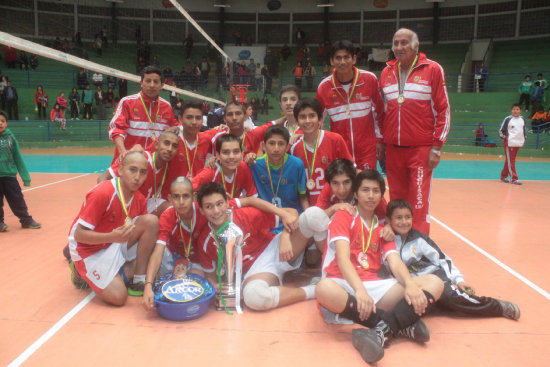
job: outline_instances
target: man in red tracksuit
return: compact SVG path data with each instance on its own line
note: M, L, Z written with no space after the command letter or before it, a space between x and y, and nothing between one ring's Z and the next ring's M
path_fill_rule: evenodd
M426 58L424 54L418 52L419 43L417 34L408 29L399 29L393 37L393 49L396 59L390 61L382 72L379 81L380 90L386 107L382 127L382 132L386 146L386 162L390 199L404 198L413 205L413 227L429 235L429 224L430 220L429 203L431 188L432 170L438 165L442 146L450 129L450 110L443 68L437 63Z
M324 113L330 115L330 130L341 135L344 139L358 169L363 170L368 168L376 170L377 156L383 153L382 137L378 122L383 112L383 102L379 93L377 79L373 73L359 69L354 66L357 60L356 49L350 41L345 40L336 42L332 45L330 60L335 72L321 81L317 90L316 99L320 101L323 107Z
M143 69L141 79L141 92L136 94L125 97L119 102L115 113L110 123L109 130L109 136L115 145L115 151L113 161L130 149L136 144L140 144L144 148L159 137L161 132L173 126L179 126L169 102L160 97L159 94L163 87L163 80L162 71L158 68L154 66L148 66Z

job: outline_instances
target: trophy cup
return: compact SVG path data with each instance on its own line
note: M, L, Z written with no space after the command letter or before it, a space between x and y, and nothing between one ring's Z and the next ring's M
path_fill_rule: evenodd
M218 262L216 271L220 283L217 288L216 293L216 310L241 310L240 297L242 258L241 248L243 237L241 229L232 222L228 222L216 232L216 241L218 245Z

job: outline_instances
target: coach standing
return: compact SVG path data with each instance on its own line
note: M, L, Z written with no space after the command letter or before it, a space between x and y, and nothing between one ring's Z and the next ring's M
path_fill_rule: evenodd
M382 131L386 148L386 159L388 183L391 199L404 198L410 202L413 208L413 227L429 235L430 214L429 210L431 189L432 171L439 163L442 146L450 129L450 110L443 68L437 63L426 58L425 54L418 52L419 44L418 35L409 29L398 29L393 38L393 49L396 59L388 62L379 79L380 89L384 100L386 112L384 117Z

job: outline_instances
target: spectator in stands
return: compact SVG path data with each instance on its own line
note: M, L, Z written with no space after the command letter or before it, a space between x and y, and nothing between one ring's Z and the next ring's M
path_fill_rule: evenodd
M306 67L304 71L305 79L306 77L307 89L309 91L313 91L313 82L316 75L316 71L314 65L313 67L311 62L308 62Z
M255 73L255 77L254 75L256 90L259 90L257 91L263 90L263 83L262 72L261 68L260 63L258 63L256 64Z
M291 50L287 44L285 43L281 49L281 55L283 59L283 61L286 61L291 54Z
M69 102L71 114L71 120L77 119L78 121L79 112L79 108L80 96L77 90L78 89L74 87L69 95Z
M484 127L484 126L481 122L478 126L478 128L472 131L475 133L475 145L478 146L484 146L485 144L485 138L488 136L485 134Z
M254 59L250 59L248 66L247 64L247 68L248 78L247 83L251 85L252 89L256 89L254 88L256 87L254 81L255 81L256 63L255 65Z
M55 103L55 104L50 113L50 120L58 125L58 128L62 130L66 130L66 119L63 110L60 105L59 103Z
M296 66L292 69L292 74L294 75L295 79L295 85L299 88L301 89L302 87L303 68L301 63L302 62L298 61Z
M296 42L299 47L303 46L303 45L305 42L306 35L304 31L299 27L298 27L296 32L295 34Z
M77 76L77 82L78 88L82 90L86 88L86 85L89 85L88 78L86 71L82 68L81 68Z
M46 109L48 105L48 95L43 89L42 85L38 85L34 95L34 99L35 109L38 113L38 119L41 120L46 118Z
M75 33L74 38L74 43L77 48L82 48L83 46L81 34L81 32L79 31Z
M257 121L258 117L258 114L261 108L261 103L257 95L254 95L251 100L250 103L253 109L252 117L253 121Z
M535 112L532 117L531 120L531 128L530 132L538 133L539 131L539 127L545 123L548 119L548 116L543 107L539 104L536 108L536 110L535 110L535 106L533 103L533 108Z
M485 91L485 85L487 77L487 69L483 62L477 67L475 74L475 78L477 82L478 89L479 93Z
M112 89L116 88L117 82L117 78L113 76L109 75L108 77L107 75L107 87Z
M6 111L8 114L8 120L19 120L18 109L18 96L16 88L12 86L12 82L8 80L7 85L3 90L3 94L5 101L6 107Z
M163 75L165 80L165 84L169 85L173 85L174 84L173 75L174 77L172 70L168 64L164 69L163 71Z
M140 74L141 72L145 67L146 66L143 57L139 56L136 65L136 73Z
M64 39L61 44L61 49L63 52L70 53L71 49L70 48L70 43L67 38L64 38Z
M248 74L244 59L241 63L238 68L239 82L242 86L243 85L247 84L247 74Z
M254 123L254 113L255 115L254 109L251 103L247 103L245 106L245 116L244 127L245 131L249 131L254 129L256 126Z
M26 53L24 51L20 51L19 57L18 60L19 66L21 70L27 70L29 67L30 62L28 57Z
M531 96L531 100L533 107L533 111L538 111L539 107L541 107L542 103L542 100L544 91L539 80L537 80L534 84L534 88L533 88Z
M102 90L101 86L97 86L94 94L94 98L96 103L96 107L98 115L98 119L101 120L105 120L105 100L106 96L104 91Z
M94 40L93 47L96 51L96 55L99 57L103 56L102 55L102 51L103 45L102 40L100 34L96 34Z
M119 96L119 100L127 96L127 80L125 79L120 79L118 85Z
M0 78L0 110L5 110L5 101L3 93L4 90L7 85L8 80L6 76L2 75Z
M264 94L261 104L261 114L268 114L269 110L269 100L267 96L267 94Z
M93 118L92 105L94 97L94 93L93 92L90 88L90 84L87 84L82 94L82 101L84 105L83 114L83 118L89 120Z
M103 76L101 73L95 72L92 77L93 84L97 87L98 86L100 86L100 88L103 84Z
M189 60L191 56L194 43L193 37L190 33L183 41L186 53L186 60Z
M65 97L64 92L60 92L60 93L56 100L56 103L58 103L63 111L66 110L67 106L67 100Z
M524 80L520 85L518 89L518 91L520 94L520 98L518 103L521 107L523 102L525 102L525 111L528 112L529 110L530 101L531 95L533 88L533 83L532 83L530 75L526 75Z
M16 50L10 46L4 45L3 47L2 45L2 50L4 53L4 59L8 68L15 68L18 58Z
M154 54L152 61L151 60L151 65L156 66L158 68L160 68L160 64L158 60L158 57L155 55Z
M543 78L543 74L542 73L538 73L537 76L537 81L539 81L541 86L543 90L542 104L545 106L546 106L547 96L548 82L547 80Z
M105 101L104 101L106 106L111 108L115 107L115 97L114 93L113 88L109 87L106 93L105 97Z
M36 70L37 66L38 68L39 62L38 57L34 54L32 54L30 60L30 68L31 66L32 70Z
M270 69L268 65L264 63L264 67L262 69L262 74L265 80L265 92L266 94L270 94L272 93L271 88L272 90L272 74Z

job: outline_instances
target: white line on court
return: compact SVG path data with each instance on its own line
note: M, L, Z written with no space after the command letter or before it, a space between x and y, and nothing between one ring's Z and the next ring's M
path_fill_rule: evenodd
M27 189L21 191L24 192L31 191L37 189L53 185L59 183L72 180L92 174L90 173L85 173L87 174L82 174L78 176L73 177L57 181L43 185Z
M62 327L71 319L85 306L94 298L96 294L93 291L55 324L45 333L36 341L12 362L7 367L15 367L20 366L24 362L37 350L47 341Z
M432 219L457 237L480 253L488 258L502 268L520 280L539 293L545 297L550 300L550 293L546 291L529 280L525 277L502 262L478 246L439 220L431 216L431 220Z

